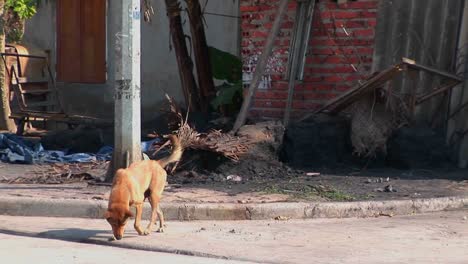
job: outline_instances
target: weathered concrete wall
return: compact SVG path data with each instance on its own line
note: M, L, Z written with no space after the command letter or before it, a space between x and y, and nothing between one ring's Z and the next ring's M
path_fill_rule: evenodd
M142 115L143 121L151 120L160 113L161 102L165 101L164 90L179 101L183 103L183 95L178 74L177 65L174 51L170 49L170 38L168 21L163 0L151 0L155 13L151 24L142 23L142 64L141 68L142 90ZM67 113L93 116L112 119L113 111L113 39L114 25L107 23L107 49L108 80L106 84L98 85L62 83L58 85L61 99ZM208 44L234 54L239 54L239 0L232 0L228 1L209 1L205 11L209 13L230 15L224 16L206 14L205 18L208 26L206 30ZM36 15L27 22L24 42L51 51L52 66L55 73L56 43L56 1L43 2ZM190 35L189 25L185 22L185 34ZM112 21L112 13L108 12L106 21ZM108 1L108 11L112 9L112 1ZM205 5L206 0L202 0L200 4Z

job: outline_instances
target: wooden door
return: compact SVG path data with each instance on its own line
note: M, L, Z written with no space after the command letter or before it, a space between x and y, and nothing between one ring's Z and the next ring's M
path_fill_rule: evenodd
M57 77L58 81L66 82L89 83L105 83L106 77L106 0L57 0Z

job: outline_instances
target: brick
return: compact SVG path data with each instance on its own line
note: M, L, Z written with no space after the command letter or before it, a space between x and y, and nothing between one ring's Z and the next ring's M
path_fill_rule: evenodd
M254 107L259 108L283 108L286 106L286 102L284 101L263 100L258 100L256 99L253 105Z
M289 86L288 82L282 81L276 81L278 82L273 82L272 85L272 89L279 90L287 90L288 88L288 84Z
M378 6L378 1L352 1L354 2L349 2L341 4L338 5L339 8L350 9L376 9Z
M320 104L319 104L315 102L299 101L293 101L292 107L294 108L292 109L312 109L310 110L318 109L319 106L320 108Z
M346 10L348 11L342 11L332 12L332 17L334 17L336 19L348 19L357 18L361 17L361 12L354 11L350 11Z
M360 30L355 30L353 31L353 35L359 37L367 37L374 36L374 29L364 29Z
M361 17L366 18L376 18L377 16L377 12L373 11L373 12L366 11L362 11L361 13Z
M255 95L255 98L260 99L286 99L288 95L288 93L287 91L283 92L273 91L257 91Z
M344 81L345 80L341 77L337 75L331 75L333 76L328 76L324 78L324 82L333 83L339 83Z
M330 48L322 48L320 49L314 49L312 50L312 54L323 55L332 55L336 53L334 49Z
M256 12L260 11L260 8L257 6L241 6L240 9L241 12Z
M255 38L266 38L268 36L268 32L259 31L256 31L252 32L251 36Z
M353 73L356 71L350 66L345 66L337 65L333 67L319 67L319 66L307 69L311 73Z
M367 22L368 27L370 27L375 28L377 24L377 20L375 19L368 19Z
M343 92L348 90L352 87L351 86L345 85L337 85L335 88L336 91Z

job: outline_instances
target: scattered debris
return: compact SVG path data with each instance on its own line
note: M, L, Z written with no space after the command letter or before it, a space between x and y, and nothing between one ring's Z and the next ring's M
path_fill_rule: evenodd
M274 220L281 221L286 221L290 219L290 217L282 216L278 216L274 218Z
M11 179L4 178L0 180L1 183L16 184L59 184L91 181L102 182L102 175L97 176L95 172L100 171L104 172L109 162L93 162L91 163L56 164L53 164L49 166L37 166L32 172L33 176L22 176Z
M366 183L378 183L389 182L390 180L390 178L388 177L385 179L381 178L375 179L374 180L369 178L364 182Z
M385 192L397 192L397 190L392 187L394 186L390 185L387 185L384 189Z
M196 232L198 233L202 231L206 231L206 228L205 227L201 227L201 228L195 231Z
M375 217L383 216L392 217L394 216L394 213L392 212L389 213L379 212Z
M241 182L242 181L242 177L237 175L229 175L225 178L229 181L237 182Z

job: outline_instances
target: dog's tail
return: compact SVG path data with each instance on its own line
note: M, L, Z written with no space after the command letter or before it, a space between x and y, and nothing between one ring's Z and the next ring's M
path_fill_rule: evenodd
M158 161L160 165L164 168L169 164L180 160L183 152L183 149L181 145L180 141L178 137L174 135L169 135L169 140L171 141L172 147L172 151L171 155Z

